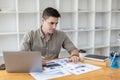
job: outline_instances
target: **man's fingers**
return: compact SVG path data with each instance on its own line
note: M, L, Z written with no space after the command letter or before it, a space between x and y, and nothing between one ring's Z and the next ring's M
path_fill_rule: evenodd
M74 62L75 63L79 62L80 58L77 56L73 56L69 58L68 61L70 62Z
M46 60L45 57L42 56L42 64L45 65L46 64Z

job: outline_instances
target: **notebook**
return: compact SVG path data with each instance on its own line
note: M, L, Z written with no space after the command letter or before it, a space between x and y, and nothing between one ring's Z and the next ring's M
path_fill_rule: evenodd
M105 61L109 58L107 56L97 55L87 54L89 55L87 55L83 58L88 59L101 61Z
M39 52L23 52L19 51L21 52L14 51L16 52L12 51L5 51L4 53L3 51L3 56L5 64L6 70L8 72L13 72L20 73L18 72L22 73L37 72L41 72L42 70L42 62L41 53Z

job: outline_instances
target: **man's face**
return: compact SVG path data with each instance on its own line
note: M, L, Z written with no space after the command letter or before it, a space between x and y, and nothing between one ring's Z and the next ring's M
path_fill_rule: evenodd
M42 20L43 26L42 26L45 32L46 33L50 33L50 34L54 32L57 26L58 22L58 18L56 17L50 17L46 19L42 18Z

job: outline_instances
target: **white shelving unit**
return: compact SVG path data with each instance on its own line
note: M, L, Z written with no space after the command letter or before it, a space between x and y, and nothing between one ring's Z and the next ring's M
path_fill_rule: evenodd
M41 18L42 11L47 7L53 7L57 9L61 14L61 18L58 25L57 29L65 31L68 36L78 49L84 49L90 54L94 54L109 55L111 49L112 50L117 49L119 46L117 39L120 39L120 4L120 0L0 0L0 48L0 56L2 53L2 51L7 50L11 51L15 50L19 50L19 45L23 36L25 33L30 31L30 30L39 28L41 24L40 18ZM61 53L67 53L62 48Z

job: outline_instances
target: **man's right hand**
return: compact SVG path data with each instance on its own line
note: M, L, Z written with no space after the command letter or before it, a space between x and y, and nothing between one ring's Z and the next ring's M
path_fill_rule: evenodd
M45 65L46 63L46 61L45 57L42 56L42 65Z

